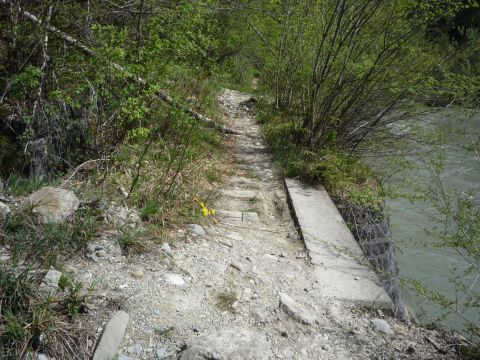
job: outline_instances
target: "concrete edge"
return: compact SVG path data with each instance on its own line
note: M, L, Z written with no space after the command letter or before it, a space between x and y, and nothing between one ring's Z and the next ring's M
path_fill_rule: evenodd
M287 177L282 180L285 190L287 202L289 208L290 214L294 223L295 227L298 232L299 236L303 243L308 254L310 263L314 266L310 252L305 241L305 237L293 202L287 182ZM385 309L391 309L393 304L392 300L385 290L387 297L390 300L387 302L380 302L375 304L375 305ZM361 305L372 305L371 301L355 301L354 303ZM362 255L367 263L371 265L369 260L362 250ZM326 192L335 207L338 211L337 207L331 198L327 190ZM348 227L345 228L347 229L358 244L357 240L353 235ZM377 271L372 265L375 275L377 275ZM384 289L382 285L379 284L380 288Z

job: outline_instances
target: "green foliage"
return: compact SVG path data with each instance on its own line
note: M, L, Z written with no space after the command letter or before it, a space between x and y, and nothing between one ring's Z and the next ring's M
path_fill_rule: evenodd
M124 228L121 234L117 240L119 245L124 253L127 255L139 254L145 251L146 247L145 234L141 231L128 228Z
M6 192L13 196L24 196L29 194L39 189L47 184L45 181L37 178L27 178L21 177L15 174L11 174L5 181L5 186Z
M89 215L87 211L83 212L78 212L74 220L70 223L58 224L41 224L29 208L27 208L16 212L9 217L2 229L3 243L10 246L12 252L12 256L15 261L27 260L39 264L46 266L59 266L62 256L71 254L84 249L86 245L92 238L96 232L97 224L95 218Z
M76 330L72 328L68 321L79 313L81 304L78 294L78 284L74 284L64 278L62 282L62 295L59 299L56 308L52 306L52 299L40 299L37 294L38 286L41 279L38 275L38 269L29 264L16 268L2 262L0 266L0 306L2 310L2 317L0 317L0 351L3 359L18 359L27 351L41 350L52 355L67 356L71 358L79 356L86 356L84 348L86 344L86 337L79 336Z
M15 98L20 99L23 97L30 97L40 84L42 73L40 69L32 65L29 65L19 74L14 77L12 83L12 89L11 87L12 94Z
M292 120L286 121L274 113L264 109L260 118L264 124L263 131L264 136L275 158L282 166L285 177L299 177L312 182L320 182L335 196L358 205L371 208L379 208L383 200L383 189L375 182L375 176L371 169L354 156L349 156L337 150L325 149L317 150L302 146L299 142L304 131L301 127L299 121ZM269 118L268 113L274 114Z

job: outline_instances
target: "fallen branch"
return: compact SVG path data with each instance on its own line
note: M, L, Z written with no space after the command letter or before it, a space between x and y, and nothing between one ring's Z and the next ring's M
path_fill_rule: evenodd
M159 90L156 95L159 99L173 107L182 111L196 119L205 123L209 126L226 134L234 134L239 135L239 133L185 106L171 97L163 90ZM76 47L84 54L90 57L97 57L96 53L78 40L48 23L45 23L35 15L24 10L18 5L18 10L23 17L43 27L47 30L64 40L66 42ZM111 63L111 66L115 69L121 72L129 78L145 86L147 85L147 81L144 79L130 72L121 65L115 63ZM0 0L0 4L7 6L14 2L11 0Z
M78 171L88 169L88 170L93 169L94 165L95 164L99 162L103 162L111 160L109 158L105 158L103 159L97 159L89 160L83 163L76 167L72 173L69 177L69 178L65 180L64 184L70 182L75 176L78 172Z

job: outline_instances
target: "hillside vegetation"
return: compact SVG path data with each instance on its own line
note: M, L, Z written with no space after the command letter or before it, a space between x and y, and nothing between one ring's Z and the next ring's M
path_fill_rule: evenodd
M33 295L40 273L51 266L60 268L65 260L84 250L90 239L103 229L102 214L112 204L136 211L145 227L141 242L129 227L119 227L121 248L128 254L145 251L148 242L159 242L169 231L186 222L215 221L211 205L215 197L214 188L230 170L225 166L229 148L221 134L230 132L215 99L222 88L235 88L256 95L255 107L267 144L286 175L325 185L339 203L350 208L363 208L382 216L385 192L381 177L363 161L365 153L384 157L398 155L424 139L391 131L393 125L410 121L432 106L457 106L477 110L480 104L480 2L476 0L461 1L309 0L67 0L0 0L0 201L13 204L11 214L0 207L0 245L13 254L7 262L0 261L0 353L10 358L23 358L34 348L39 334L47 333L71 347L82 336L73 324L82 307L74 277L64 276L60 283L69 295L58 301L57 308ZM473 200L457 205L434 198L454 232L445 237L442 245L461 251L469 262L468 272L478 273L480 260L478 218L479 204ZM30 207L19 206L28 195L46 185L72 189L82 200L78 217L63 224L42 224ZM460 281L459 292L468 297L470 307L479 308L479 294ZM478 344L479 324L469 323L473 344ZM428 294L453 312L457 303ZM466 147L478 155L478 139L472 137ZM64 346L57 354L75 353L81 350ZM447 211L446 205L462 211Z

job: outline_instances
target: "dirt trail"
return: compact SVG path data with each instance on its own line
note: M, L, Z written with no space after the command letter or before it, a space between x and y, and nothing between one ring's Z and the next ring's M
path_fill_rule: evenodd
M127 259L112 250L109 256L96 263L86 261L77 265L77 273L96 282L97 291L103 292L105 301L92 309L92 321L106 319L105 305L117 305L130 314L130 321L122 348L122 359L159 359L163 358L200 359L378 359L388 358L405 359L440 357L435 348L423 341L425 334L435 339L435 334L400 324L377 310L366 310L322 296L322 286L316 279L305 249L294 228L285 201L285 191L259 135L259 128L248 108L249 95L227 90L218 98L230 121L230 127L244 135L230 135L233 165L236 173L227 182L215 207L219 218L219 224L206 227L206 233L195 235L187 229L179 231L176 246L165 246L139 258ZM383 317L390 324L392 334L387 335L373 328L371 319Z

